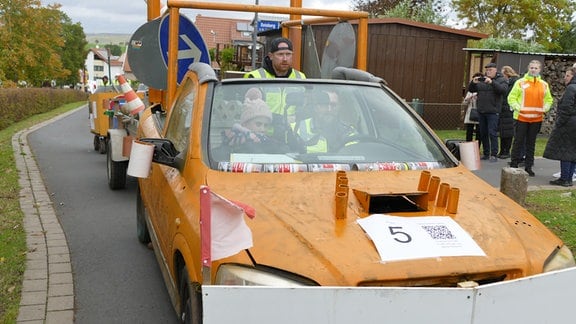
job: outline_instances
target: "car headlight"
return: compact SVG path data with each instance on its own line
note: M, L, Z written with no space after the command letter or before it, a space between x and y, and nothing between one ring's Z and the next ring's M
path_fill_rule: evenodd
M278 273L235 264L223 264L218 269L216 277L215 284L220 285L258 286L294 287L299 286L308 286L314 283L289 278L286 276L282 276Z
M576 266L576 261L575 263L574 257L572 253L566 245L565 245L559 249L555 250L553 254L549 258L545 264L543 270L545 272L554 271Z

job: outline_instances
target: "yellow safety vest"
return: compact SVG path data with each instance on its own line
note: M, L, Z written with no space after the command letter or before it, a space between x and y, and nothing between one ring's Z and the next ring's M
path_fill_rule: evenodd
M265 92L265 100L269 107L272 113L277 114L284 115L284 109L286 93L280 88L276 88L274 89L267 89ZM270 79L274 79L277 77L263 68L259 68L259 69L249 72L244 75L244 78L253 78ZM305 74L292 68L291 73L290 73L287 78L292 79L304 79L306 78ZM293 114L293 111L288 111L288 114Z
M294 123L291 124L293 131L305 142L306 148L306 153L326 153L328 150L328 145L326 139L322 136L313 132L311 124L311 118L304 120L300 121L298 124Z

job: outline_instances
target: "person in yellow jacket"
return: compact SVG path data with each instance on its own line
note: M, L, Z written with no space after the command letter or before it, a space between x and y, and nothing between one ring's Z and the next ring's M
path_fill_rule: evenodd
M305 148L305 153L319 153L334 152L341 148L347 144L352 144L350 141L356 133L353 127L342 122L338 116L338 108L339 102L337 93L321 91L315 95L310 103L312 110L312 115L308 118L290 124L294 133Z
M273 40L271 43L269 52L265 58L262 67L253 71L246 73L243 78L254 78L269 79L278 78L305 79L306 77L304 73L293 68L293 46L291 40L281 37ZM270 108L273 114L273 120L272 124L273 136L279 139L286 140L287 127L295 113L295 109L285 107L286 92L281 88L270 88L262 89L263 94L263 98Z
M535 145L537 136L540 131L544 114L549 111L553 102L553 98L548 83L541 79L540 73L542 63L537 60L532 60L528 66L528 71L523 78L519 79L514 85L508 96L508 101L510 108L514 113L515 125L515 132L511 155L511 161L510 166L518 169L518 165L522 158L522 152L525 151L525 170L531 177L535 176L533 170Z

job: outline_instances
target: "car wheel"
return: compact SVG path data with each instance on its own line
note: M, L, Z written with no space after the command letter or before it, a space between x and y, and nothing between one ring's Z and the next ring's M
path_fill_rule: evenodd
M95 151L99 151L100 149L100 140L98 135L94 135L93 144L94 149Z
M149 232L146 221L146 215L147 211L143 203L139 186L138 185L137 192L137 236L139 241L144 244L148 244L151 241Z
M100 154L104 154L107 153L107 142L109 142L105 139L107 138L101 137L98 138L99 144L98 143L99 148L99 150L98 148Z
M108 182L109 188L113 190L125 188L126 184L127 169L128 165L128 161L113 161L112 158L111 148L110 146L111 141L107 141L107 172Z
M192 283L191 284L186 266L183 266L180 272L179 290L180 300L180 319L181 323L190 324L201 324L202 316L201 287L198 283Z

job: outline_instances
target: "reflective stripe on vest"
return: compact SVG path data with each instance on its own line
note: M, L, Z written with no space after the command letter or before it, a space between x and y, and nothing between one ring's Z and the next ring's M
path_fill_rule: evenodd
M518 113L518 120L524 122L532 123L537 122L542 122L544 111L544 99L547 88L546 84L537 80L532 82L525 80L519 85L522 90L522 94L521 107Z
M306 148L307 153L324 153L328 152L328 147L326 139L318 134L315 134L312 130L311 123L312 119L305 119L307 120L300 121L297 125L293 123L293 129L296 134L305 142Z

